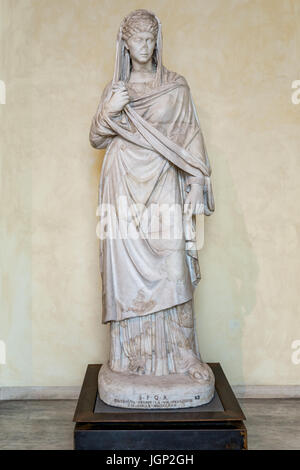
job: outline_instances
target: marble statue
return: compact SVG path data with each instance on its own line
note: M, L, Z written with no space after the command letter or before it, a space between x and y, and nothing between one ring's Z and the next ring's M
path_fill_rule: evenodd
M91 126L90 143L97 149L107 148L102 168L99 189L100 226L104 219L100 240L100 259L103 293L103 323L110 322L111 341L109 363L102 366L99 375L99 392L101 399L109 405L130 408L180 408L196 406L209 402L214 394L214 377L210 367L201 360L196 336L193 306L193 292L200 278L195 232L195 214L211 215L214 210L214 201L210 177L211 170L202 134L188 84L184 77L162 66L162 33L160 20L148 10L136 10L123 19L118 34L114 78L105 88ZM169 207L168 223L162 224L159 209ZM131 230L124 232L124 226L129 223ZM112 225L117 232L108 232Z

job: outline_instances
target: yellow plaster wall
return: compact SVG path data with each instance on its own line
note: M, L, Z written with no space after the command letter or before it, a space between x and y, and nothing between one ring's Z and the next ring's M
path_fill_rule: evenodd
M292 362L292 342L300 337L299 303L300 171L300 105L291 103L292 82L300 78L299 62L300 46L300 0L143 0L0 0L1 45L0 79L6 83L6 105L0 105L1 147L1 283L0 340L6 344L6 365L0 365L0 385L80 385L86 364L107 360L109 340L108 328L101 324L101 299L96 230L97 189L103 152L91 149L88 139L89 126L103 87L112 78L116 35L121 19L131 10L142 7L153 10L162 20L164 39L164 62L167 67L185 76L189 83L198 111L212 165L216 205L216 213L205 222L205 246L200 255L203 279L195 295L199 340L204 360L221 362L232 384L300 384L300 366Z

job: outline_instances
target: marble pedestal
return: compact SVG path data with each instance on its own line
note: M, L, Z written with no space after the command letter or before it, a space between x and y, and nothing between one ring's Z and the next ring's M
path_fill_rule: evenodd
M187 374L173 374L162 376L156 376L129 374L113 372L106 363L100 369L98 381L100 398L108 405L135 409L167 409L188 408L202 405L210 402L213 398L215 381L213 373L210 368L209 380L194 380Z
M165 450L198 450L247 449L247 431L243 422L245 417L219 363L209 363L215 377L215 394L210 403L197 407L177 409L131 409L111 406L104 403L98 395L98 380L100 365L89 365L85 377L75 412L74 419L76 423L74 431L74 449L79 450Z

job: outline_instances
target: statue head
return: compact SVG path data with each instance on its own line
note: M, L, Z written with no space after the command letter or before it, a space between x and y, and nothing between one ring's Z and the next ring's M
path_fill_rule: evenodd
M146 63L152 60L156 70L155 82L158 87L162 82L162 35L161 24L156 15L149 11L143 9L139 9L132 12L124 18L119 29L117 40L116 57L113 81L115 84L119 81L128 81L131 73L132 59L140 63Z
M123 20L122 29L122 38L129 53L131 58L141 63L147 63L152 57L156 44L158 31L159 27L157 19L153 13L143 9L139 9L131 13Z

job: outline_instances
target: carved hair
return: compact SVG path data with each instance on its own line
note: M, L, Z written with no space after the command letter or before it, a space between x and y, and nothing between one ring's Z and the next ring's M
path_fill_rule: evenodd
M138 9L129 14L123 21L122 32L122 39L126 41L134 34L140 32L144 32L146 31L152 33L155 39L156 39L158 32L158 23L155 15L148 11L143 9Z
M124 18L119 28L116 47L116 58L113 79L113 83L116 84L120 81L126 82L129 80L131 68L131 60L129 51L126 46L125 41L138 32L151 32L155 38L156 44L153 54L152 60L156 67L156 75L155 80L156 86L160 86L162 82L162 73L163 69L162 60L162 30L160 20L152 12L142 9L132 12Z

